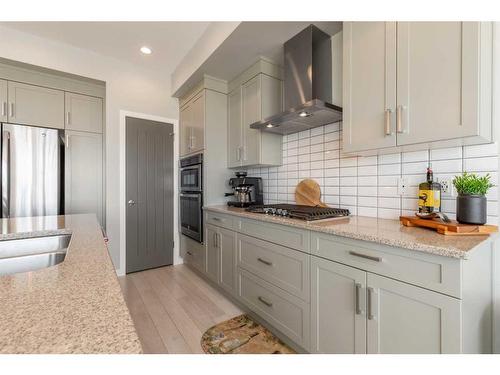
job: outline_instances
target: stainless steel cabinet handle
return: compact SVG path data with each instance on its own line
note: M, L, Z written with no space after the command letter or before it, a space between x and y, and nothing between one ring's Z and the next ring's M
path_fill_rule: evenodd
M241 159L241 146L239 146L236 150L236 155L237 161L240 161Z
M7 114L7 102L3 102L2 105L2 116L6 116Z
M355 256L378 262L382 262L383 259L380 257L371 256L366 254L360 253L353 251L349 251L349 254Z
M213 222L214 221L219 221L217 222L223 221L221 219L216 217L212 217Z
M373 313L373 305L372 307L373 299L374 289L370 287L367 288L368 294L368 311L367 309L368 315L367 313L369 321L370 320L372 320L376 317L375 316Z
M269 307L272 307L273 305L273 303L268 301L262 297L260 296L259 295L258 299L260 302Z
M67 115L67 125L70 125L71 120L70 113L68 110Z
M397 129L397 133L403 133L402 124L402 116L403 106L401 105L400 104L397 108Z
M247 159L247 154L246 145L242 147L242 157L243 161L246 161Z
M259 257L260 258L257 258L258 261L266 265L271 266L273 265L273 263L264 259L263 259Z
M10 131L4 131L3 134L2 161L5 163L2 168L2 215L5 219L10 217L10 178L11 180L10 171L10 165L11 161L10 152Z
M356 314L359 315L362 313L360 301L361 290L362 286L360 283L356 283L355 286L355 306Z
M14 117L14 102L11 102L10 105L9 117Z
M131 200L128 201L128 205L131 206L135 205L137 203L135 201L131 199Z
M217 233L214 233L213 236L213 244L215 248L219 247L217 245Z
M385 110L385 135L388 136L392 135L391 128L391 115L393 111L393 110L389 108Z
M194 255L189 251L187 251L187 254L191 256Z

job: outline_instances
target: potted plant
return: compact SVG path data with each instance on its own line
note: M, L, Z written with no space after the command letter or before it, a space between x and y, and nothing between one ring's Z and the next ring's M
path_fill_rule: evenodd
M475 224L484 225L487 220L487 207L486 192L493 186L490 180L491 176L488 174L482 177L465 172L463 174L454 178L453 182L458 194L456 208L456 215L458 223Z

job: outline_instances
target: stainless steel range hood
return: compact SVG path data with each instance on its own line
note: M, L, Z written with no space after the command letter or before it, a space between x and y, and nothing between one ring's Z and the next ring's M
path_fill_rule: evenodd
M285 68L285 80L284 84L285 96L285 105L286 111L250 125L251 129L260 129L264 131L281 134L289 134L336 122L342 120L342 108L332 104L332 63L331 40L330 35L322 31L314 25L310 25L305 29L284 44Z

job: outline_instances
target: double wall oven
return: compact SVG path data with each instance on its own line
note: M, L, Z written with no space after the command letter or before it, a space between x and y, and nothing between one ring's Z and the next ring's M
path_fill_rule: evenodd
M203 216L202 212L203 200L203 154L197 154L192 156L186 157L180 160L180 217L181 233L189 237L198 242L203 243Z

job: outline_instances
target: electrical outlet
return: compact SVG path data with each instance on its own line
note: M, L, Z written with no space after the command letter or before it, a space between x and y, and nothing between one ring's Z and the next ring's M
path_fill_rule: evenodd
M441 188L442 196L445 197L455 197L456 195L454 186L452 182L452 179L444 179L437 181L441 184Z
M406 194L408 183L407 178L403 177L402 177L398 179L398 195L403 196Z

